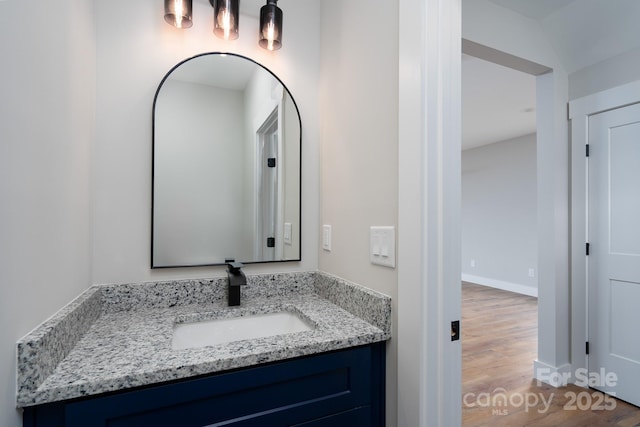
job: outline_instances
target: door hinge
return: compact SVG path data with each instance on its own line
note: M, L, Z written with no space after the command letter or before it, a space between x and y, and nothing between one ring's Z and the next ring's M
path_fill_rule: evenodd
M276 158L268 158L267 162L267 166L270 168L272 168L276 167Z
M267 247L271 248L275 247L275 238L273 237L268 237L267 240Z
M451 322L451 341L456 341L460 339L460 322L461 321L457 320Z
M587 242L586 245L586 255L589 256L590 254L590 243Z
M589 355L589 343L587 340L585 348L586 354L587 355Z
M586 157L589 157L590 153L590 145L588 144L586 144Z

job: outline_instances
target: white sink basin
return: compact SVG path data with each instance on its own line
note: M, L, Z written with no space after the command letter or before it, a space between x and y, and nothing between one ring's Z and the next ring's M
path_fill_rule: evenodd
M296 314L288 311L281 312L201 321L192 323L179 323L174 326L174 332L172 342L172 349L181 349L201 347L230 342L306 331L313 329L311 325Z

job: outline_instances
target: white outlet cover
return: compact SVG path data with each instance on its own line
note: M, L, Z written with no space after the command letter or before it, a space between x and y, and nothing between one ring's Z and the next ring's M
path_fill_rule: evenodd
M284 225L284 243L290 245L292 244L292 223L285 222Z
M322 246L323 250L330 251L331 251L331 225L323 225L322 234Z

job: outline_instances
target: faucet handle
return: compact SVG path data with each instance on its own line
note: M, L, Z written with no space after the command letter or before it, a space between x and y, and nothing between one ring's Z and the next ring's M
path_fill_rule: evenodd
M231 262L227 262L228 269L231 273L235 273L239 272L242 267L244 267L244 266L241 262L237 262L233 261Z

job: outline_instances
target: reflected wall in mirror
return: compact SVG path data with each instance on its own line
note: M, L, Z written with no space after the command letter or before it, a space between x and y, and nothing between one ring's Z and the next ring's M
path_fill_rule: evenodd
M301 122L297 106L288 90L274 74L254 61L236 54L206 53L183 61L170 70L159 85L154 101L153 114L152 221L151 268L214 265L230 260L248 263L300 260L301 186Z

